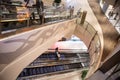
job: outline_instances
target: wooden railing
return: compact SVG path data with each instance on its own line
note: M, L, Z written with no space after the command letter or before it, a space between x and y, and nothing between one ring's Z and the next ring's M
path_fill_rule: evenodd
M80 32L82 36L85 36L80 39L83 39L84 43L87 45L89 54L90 54L90 69L88 73L93 74L91 73L95 72L95 70L99 67L97 66L101 64L99 62L100 58L101 48L101 43L100 38L97 32L91 24L90 24L86 21L85 20L84 24L82 24L80 23L81 19L82 18L78 18L76 22L78 24L78 28L82 30L78 31Z

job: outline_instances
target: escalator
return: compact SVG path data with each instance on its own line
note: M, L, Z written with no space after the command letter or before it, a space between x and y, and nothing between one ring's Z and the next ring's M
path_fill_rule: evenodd
M83 63L87 63L85 64L89 63L89 57L88 53L60 53L61 55L59 60L57 60L57 56L56 58L55 53L51 52L47 52L49 53L45 53L40 56L25 68L23 70L19 75L17 79L18 80L30 79L31 80L32 78L36 78L37 76L41 77L53 75L58 74L66 73L71 72L76 70L81 69L85 67L88 67L89 65L89 64L85 66L83 66Z

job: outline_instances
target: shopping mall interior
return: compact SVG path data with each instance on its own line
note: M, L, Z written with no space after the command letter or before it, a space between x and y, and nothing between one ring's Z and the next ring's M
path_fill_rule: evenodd
M0 0L0 80L66 80L64 79L73 80L120 80L120 22L120 0Z

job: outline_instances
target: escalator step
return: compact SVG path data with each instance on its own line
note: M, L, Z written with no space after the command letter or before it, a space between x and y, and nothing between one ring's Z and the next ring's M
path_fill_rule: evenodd
M50 71L50 67L48 66L46 68L48 74Z
M32 69L33 75L36 75L36 68L34 68Z
M56 72L56 68L57 67L53 66L53 72Z
M50 66L49 70L50 68L50 72L54 72L54 70L52 66Z
M44 72L42 67L40 67L39 70L40 70L40 74L43 74Z
M56 70L56 71L60 71L60 70L59 66L55 66Z
M29 75L29 76L33 75L32 70L33 69L28 69Z
M61 57L61 59L65 59L65 56L63 54L59 57Z
M39 74L40 74L40 72L39 68L36 68L36 73Z
M45 73L47 73L47 71L46 67L43 67L44 74Z

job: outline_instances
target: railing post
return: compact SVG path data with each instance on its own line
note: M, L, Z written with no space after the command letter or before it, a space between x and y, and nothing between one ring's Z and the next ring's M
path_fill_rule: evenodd
M2 11L0 10L0 34L1 34L1 30L2 30L1 20L2 20ZM1 9L1 8L0 8Z
M1 21L0 24L0 36L2 31Z
M27 27L29 27L29 17L27 20Z
M120 20L120 16L119 18L116 22L114 26L116 27L116 26Z
M89 23L87 23L87 27L86 25L85 32L88 28Z
M87 12L88 11L83 11L82 15L81 22L80 24L84 24Z
M88 51L89 50L92 43L92 42L97 34L97 30L96 32L92 38L88 47Z
M1 25L2 16L0 14L0 34L1 36L2 28L2 23Z

